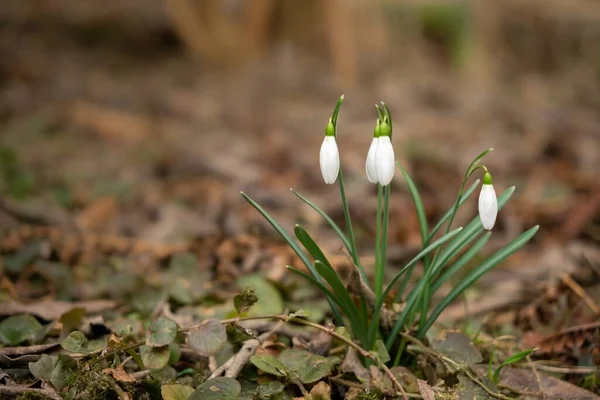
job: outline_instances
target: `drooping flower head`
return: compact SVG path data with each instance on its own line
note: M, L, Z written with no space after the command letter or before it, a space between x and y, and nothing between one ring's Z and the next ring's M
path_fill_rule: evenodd
M330 119L326 127L325 137L320 150L320 167L323 179L326 184L331 184L335 183L339 172L340 164L339 152L338 149L335 136L335 127Z
M377 123L374 129L373 137L367 156L365 165L366 173L368 180L372 183L377 184L379 181L377 176L376 161L376 152L379 140L380 132L380 121L377 119Z
M491 230L495 223L497 217L498 209L497 199L494 188L492 184L492 177L490 173L486 171L483 178L483 183L479 197L478 206L479 216L483 227L487 230Z
M385 186L391 183L395 172L395 156L390 136L391 132L388 124L384 121L380 124L379 131L379 137L375 153L375 167L378 183Z

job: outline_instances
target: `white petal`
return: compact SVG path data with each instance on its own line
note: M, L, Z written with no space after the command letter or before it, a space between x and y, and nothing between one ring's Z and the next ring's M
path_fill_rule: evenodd
M482 187L479 198L478 206L480 219L483 226L485 230L491 230L495 223L497 216L498 210L497 199L493 185L489 184L483 184Z
M376 152L376 170L379 183L384 186L389 184L392 180L395 172L395 159L394 150L389 136L380 136Z
M365 167L368 180L372 183L378 183L377 173L376 168L376 150L379 142L379 138L373 138L368 153Z
M320 152L320 167L323 178L326 184L332 184L336 181L339 171L340 162L338 149L335 137L331 136L325 136Z

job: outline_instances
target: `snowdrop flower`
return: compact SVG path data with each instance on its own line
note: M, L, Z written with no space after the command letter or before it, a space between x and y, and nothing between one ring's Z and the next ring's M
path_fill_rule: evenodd
M395 157L390 135L390 129L387 123L385 121L381 123L379 131L380 136L379 137L375 153L375 166L378 183L384 186L388 185L392 181L395 171Z
M479 198L478 206L480 219L484 229L489 230L493 228L497 217L498 209L497 198L492 183L492 177L489 172L485 172L483 179L483 183Z
M376 184L379 182L377 175L376 164L376 152L379 140L380 125L378 120L375 128L372 142L368 151L365 168L367 177L370 182Z
M335 183L339 172L340 164L339 153L335 136L335 129L331 120L327 125L326 130L326 134L320 150L320 167L323 179L326 184L331 184Z

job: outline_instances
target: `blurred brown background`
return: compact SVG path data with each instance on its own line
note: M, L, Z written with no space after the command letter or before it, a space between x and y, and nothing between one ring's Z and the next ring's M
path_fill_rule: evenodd
M219 235L236 235L262 225L260 218L239 198L239 189L248 192L289 223L299 218L321 227L319 220L287 192L290 186L301 190L341 220L337 192L322 183L317 162L324 125L339 94L345 93L339 137L352 211L362 223L360 237L368 250L375 204L374 189L364 177L364 161L376 115L373 104L384 99L395 115L395 152L421 188L429 216L434 219L451 206L466 166L475 155L489 146L497 149L485 161L494 174L497 192L517 184L517 194L501 215L495 238L500 242L537 222L543 226L533 246L538 255L570 245L584 246L597 255L600 230L598 217L600 145L600 4L590 0L464 0L286 0L103 0L5 0L0 3L0 190L6 206L41 212L62 228L169 242ZM416 219L408 193L397 175L392 206L392 239L397 249L414 248L419 241ZM16 227L20 221L10 211L0 215L3 227ZM456 222L461 223L475 214L475 199Z

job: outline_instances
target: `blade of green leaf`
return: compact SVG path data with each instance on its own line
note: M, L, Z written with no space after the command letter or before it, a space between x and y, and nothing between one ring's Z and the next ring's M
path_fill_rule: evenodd
M329 284L342 305L346 315L350 320L353 328L354 334L358 336L363 342L366 338L366 328L367 322L365 317L363 321L359 316L359 311L349 294L346 288L331 265L322 262L318 260L315 263L315 268Z
M443 236L428 246L420 252L405 266L398 272L390 282L378 300L374 308L374 315L373 320L379 313L387 296L395 284L402 275L404 273L415 265L425 256L449 240L461 231L462 227L456 229ZM369 329L378 329L373 323Z
M434 310L429 317L426 323L418 333L418 338L423 336L447 306L451 304L463 291L469 287L483 275L499 263L503 261L527 243L539 230L539 226L534 226L522 234L503 248L492 255L484 262L478 266L448 294Z
M317 281L321 279L315 268L310 261L307 256L289 234L271 217L269 213L250 197L243 192L241 192L242 197L262 215L287 243L294 251ZM343 321L338 309L330 298L326 298L328 302L336 320Z
M305 197L293 189L289 190L301 200L316 211L317 213L321 215L332 228L336 233L349 253L352 253L351 245L348 239L344 233L338 225L321 209Z
M500 374L502 370L506 367L518 362L524 359L529 355L533 353L536 349L532 349L526 350L513 355L504 361L495 371L493 377L493 382L497 384L500 379Z
M396 163L403 175L407 184L409 191L414 202L419 224L422 241L424 246L429 237L428 230L428 225L424 208L419 192L414 182L408 173L402 165L398 162Z
M319 289L328 297L332 299L341 306L339 299L323 284L310 275L303 272L289 265L285 267L290 271L304 278L314 285Z
M464 253L447 269L437 278L435 280L432 285L432 295L449 279L453 276L476 255L487 243L491 237L492 233L488 231L484 236L479 239L469 250Z

